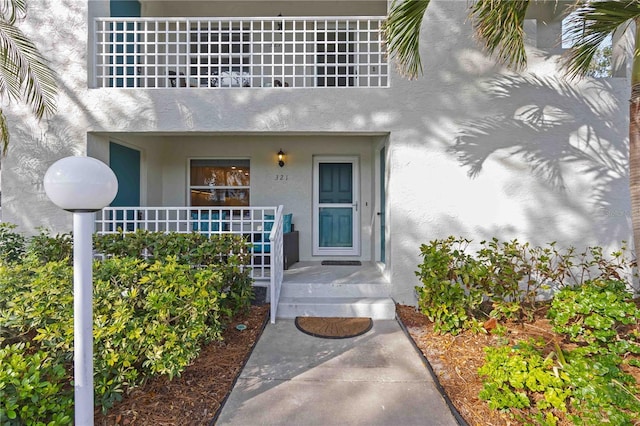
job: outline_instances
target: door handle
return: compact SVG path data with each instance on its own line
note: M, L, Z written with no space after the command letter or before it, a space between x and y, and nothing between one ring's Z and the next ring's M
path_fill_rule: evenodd
M355 208L356 213L358 210L358 202L355 202L353 205Z

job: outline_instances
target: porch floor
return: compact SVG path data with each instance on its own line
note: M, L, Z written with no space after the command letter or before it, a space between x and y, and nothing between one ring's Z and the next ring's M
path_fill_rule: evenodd
M283 283L294 284L308 284L312 283L323 284L372 284L389 285L389 281L385 278L377 264L373 262L362 262L362 266L335 266L321 265L321 262L304 261L293 264L288 270L284 271L284 278Z

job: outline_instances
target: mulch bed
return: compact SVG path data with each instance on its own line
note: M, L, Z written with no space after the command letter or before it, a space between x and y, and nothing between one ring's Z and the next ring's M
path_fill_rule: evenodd
M424 315L418 312L415 307L403 305L396 305L396 312L417 346L428 360L445 392L462 417L471 425L485 426L498 425L514 425L513 419L495 410L491 410L485 402L476 397L483 386L477 374L477 369L484 363L484 347L495 345L495 336L488 334L462 333L456 336L448 334L442 335L433 332L433 323Z
M235 318L223 334L223 341L212 343L203 348L198 358L181 375L170 381L167 377L158 377L135 389L105 415L97 411L95 417L96 426L129 425L209 425L232 388L234 382L239 374L262 330L269 313L269 305L252 306L248 314ZM235 326L241 323L248 327L242 331L237 330Z
M558 337L552 330L552 326L545 316L545 308L537 310L534 323L500 323L508 331L502 336L492 334L476 333L472 331L465 331L455 336L448 334L442 335L434 332L433 325L426 316L420 313L412 306L396 305L397 314L417 346L428 360L446 394L468 425L479 426L504 425L509 426L524 424L517 420L518 410L512 409L513 415L490 409L487 403L479 399L478 395L482 387L482 382L477 372L484 362L485 355L484 348L490 346L499 346L533 338L541 338L550 346ZM640 371L635 367L630 373L640 382ZM557 425L562 426L573 424L563 416ZM487 321L484 326L489 330L496 327L496 322ZM564 349L570 349L573 345L565 342L559 344Z

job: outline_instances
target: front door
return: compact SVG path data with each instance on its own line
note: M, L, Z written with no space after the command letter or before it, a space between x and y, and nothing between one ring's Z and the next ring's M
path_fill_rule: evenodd
M313 192L314 200L314 231L313 236L314 242L313 255L360 255L359 232L359 196L358 192L359 180L358 157L314 157L314 188Z
M140 206L140 151L110 141L109 149L110 161L110 166L118 180L118 191L116 196L110 206Z
M116 196L110 205L114 207L135 207L140 205L140 151L112 142L109 143L110 166L117 178L118 182L118 190ZM134 231L134 211L128 211L126 219L128 223L127 227L127 231ZM124 218L122 211L116 211L116 220L123 220ZM124 228L124 222L117 222L117 227Z

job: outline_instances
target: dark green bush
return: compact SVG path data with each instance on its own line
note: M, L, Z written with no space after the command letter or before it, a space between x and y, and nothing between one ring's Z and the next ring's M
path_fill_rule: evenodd
M434 323L436 331L456 334L467 326L472 317L472 312L478 308L483 299L482 294L477 287L473 285L475 280L476 264L472 258L465 253L469 240L451 238L433 241L428 245L422 245L421 250L423 262L419 265L420 269L417 273L424 285L416 287L419 309Z
M67 233L52 235L45 229L40 228L38 235L31 237L27 245L27 254L35 256L41 263L60 261L65 260L71 264L73 260L73 238L71 233Z
M16 225L2 222L0 224L0 263L14 262L20 260L25 251L26 239L22 234L15 232Z
M10 262L23 261L26 256L34 256L44 263L51 261L58 261L63 260L72 261L73 249L72 235L70 233L53 235L43 228L39 229L39 234L28 238L17 232L15 232L16 226L8 223L0 223L0 262Z
M455 333L471 325L484 315L478 308L490 305L490 316L500 319L531 320L538 300L551 297L554 292L567 286L576 286L593 279L606 280L619 280L631 271L636 264L627 257L625 247L605 258L601 247L591 247L579 254L572 248L560 250L552 243L545 247L532 247L527 243L523 244L517 241L500 242L496 239L481 242L480 247L473 255L468 252L471 241L461 238L450 237L442 240L435 240L421 246L422 261L416 274L423 284L416 287L419 309L435 322L436 330Z
M162 260L174 255L179 263L195 266L232 263L247 264L249 260L249 255L246 241L240 235L228 234L217 234L209 236L198 233L167 233L136 230L135 232L94 235L94 245L96 252L101 253L107 256L145 258L151 261Z

